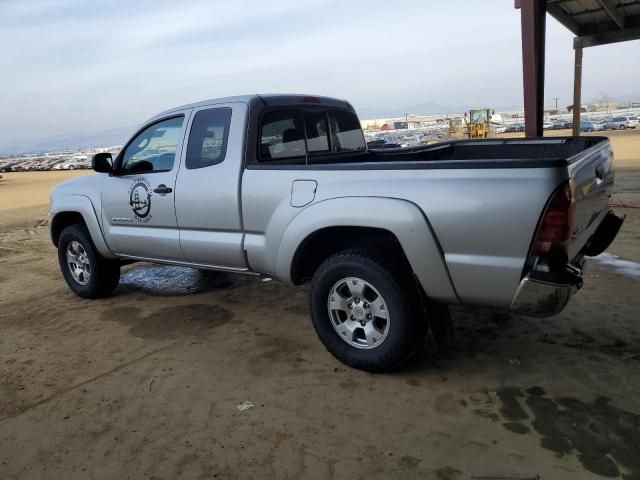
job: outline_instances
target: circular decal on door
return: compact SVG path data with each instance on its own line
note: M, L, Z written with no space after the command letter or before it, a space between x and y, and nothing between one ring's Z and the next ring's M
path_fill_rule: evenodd
M131 187L129 189L129 204L138 221L146 223L151 219L150 210L151 212L151 203L152 191L149 183L145 177L138 177L133 180Z

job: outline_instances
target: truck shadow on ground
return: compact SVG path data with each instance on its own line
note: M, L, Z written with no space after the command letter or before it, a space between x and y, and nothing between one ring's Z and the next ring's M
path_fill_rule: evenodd
M495 354L499 356L510 351L509 344L516 344L526 337L528 346L536 344L558 349L568 349L586 354L594 354L640 361L640 329L634 334L625 335L624 339L616 337L614 330L607 327L606 319L601 319L601 326L585 325L580 328L570 326L575 323L570 316L564 322L561 318L547 319L527 318L509 314L503 310L480 307L456 306L450 308L453 322L453 336L445 350L436 356L443 361L455 361L461 358ZM437 349L430 338L426 345L427 349ZM420 360L411 367L420 369ZM519 364L517 352L513 363ZM527 353L530 348L526 348L522 353ZM428 356L424 360L428 360L432 357Z
M640 361L640 335L629 335L623 340L601 325L606 322L580 324L569 314L562 320L549 321L512 316L500 310L456 306L451 308L455 340L446 352L438 353L432 339L428 339L416 357L393 376L414 387L427 387L432 373L442 379L455 376L462 369L468 371L470 365L489 373L489 382L500 387L470 393L456 403L452 392L443 394L442 402L435 399L435 408L451 408L451 403L486 421L501 426L515 436L538 435L541 448L558 457L574 456L586 470L600 476L629 480L640 479L640 414L622 409L604 395L588 401L561 394L549 394L538 384L531 385L531 370L545 369L564 355L580 358L592 365L603 359L630 364ZM152 313L135 306L115 306L103 312L103 320L128 324L130 334L140 338L159 340L206 334L216 327L236 320L233 311L240 299L259 315L270 314L261 321L280 320L288 316L291 321L308 322L307 289L290 287L274 282L263 285L255 279L223 273L205 272L182 267L172 267L141 264L124 272L118 294L165 296L212 292L222 295L199 296L197 301L171 305L169 299L160 302ZM297 338L274 335L264 339L256 337L254 353L262 360L278 364L299 366L304 349ZM568 363L558 369L571 376L574 367ZM500 378L509 378L505 386Z
M461 358L483 355L502 356L507 345L525 337L531 342L579 351L585 354L600 354L612 357L628 358L640 361L640 331L636 337L625 336L625 340L612 336L611 330L603 328L598 331L582 330L577 328L563 329L558 327L563 323L557 320L531 319L511 315L503 310L480 307L455 306L450 308L453 321L454 337L453 341L444 352L438 352L431 337L415 359L407 364L403 371L423 370L429 364L455 362ZM145 295L166 297L190 295L211 292L219 292L224 294L220 299L224 303L235 304L239 295L246 299L251 298L264 309L301 316L300 321L309 321L309 315L306 286L294 288L275 282L262 285L253 277L223 272L200 270L184 267L140 263L123 272L117 293L118 297L136 293ZM190 316L195 318L212 314L205 304L202 309ZM164 319L171 323L171 314Z

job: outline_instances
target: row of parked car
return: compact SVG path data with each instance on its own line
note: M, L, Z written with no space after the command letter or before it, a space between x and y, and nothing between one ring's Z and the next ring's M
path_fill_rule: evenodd
M619 116L604 120L597 120L581 121L580 130L584 132L590 132L606 130L617 130L634 129L639 126L640 121L639 117L633 116Z
M515 123L507 125L500 125L495 127L496 133L504 133L523 132L525 131L525 127L524 123L518 122L519 123Z
M615 130L634 129L638 127L640 123L640 117L636 116L618 116L607 118L595 118L581 121L580 127L580 131L585 132L593 132L607 130ZM568 119L554 119L556 120L544 122L543 129L547 130L564 129L570 129L574 126L572 120ZM524 132L524 123L518 122L508 125L501 125L496 127L496 133Z
M580 126L580 131L585 132L591 132L607 130L616 130L633 129L639 126L639 118L635 116L616 116L616 117L585 120L581 121ZM573 123L571 120L559 119L552 122L546 122L543 126L544 129L568 129L573 127Z
M29 171L65 170L86 169L91 168L91 160L86 156L77 156L72 158L66 157L37 156L33 157L20 157L0 159L0 171L8 172Z
M561 129L569 129L573 127L573 123L572 120L566 119L556 119L556 120L545 122L543 124L543 129L547 130L552 129L550 130Z

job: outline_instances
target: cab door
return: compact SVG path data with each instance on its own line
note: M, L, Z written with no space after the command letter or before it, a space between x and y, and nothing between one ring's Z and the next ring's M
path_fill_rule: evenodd
M182 250L188 262L232 270L247 270L247 265L243 248L244 235L241 216L240 185L243 168L246 121L248 106L242 102L204 106L194 110L192 115L183 156L182 167L177 177L175 201Z
M190 109L155 121L138 132L117 157L113 174L108 177L103 184L102 195L102 221L106 242L115 254L143 259L156 259L180 261L185 260L180 247L174 200L175 186L184 136L185 125L188 121Z

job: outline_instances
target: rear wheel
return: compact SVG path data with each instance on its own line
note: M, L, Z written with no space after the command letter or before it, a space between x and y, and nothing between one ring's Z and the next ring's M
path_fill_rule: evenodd
M425 338L427 326L421 307L418 292L410 271L388 267L381 264L364 251L348 250L330 257L318 269L313 278L310 293L310 307L313 325L323 344L332 355L349 366L367 371L380 372L394 369L412 355Z
M100 256L95 247L86 228L82 225L76 224L65 228L60 235L58 242L58 258L61 271L68 285L74 293L83 298L97 298L106 296L112 293L119 283L120 273L120 266L119 262L105 259Z
M619 128L620 130L624 130L626 127L625 125L620 125Z

